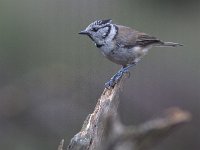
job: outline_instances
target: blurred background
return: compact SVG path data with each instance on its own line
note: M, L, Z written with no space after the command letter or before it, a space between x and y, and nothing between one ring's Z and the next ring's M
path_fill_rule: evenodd
M198 150L200 147L200 68L200 0L194 0L187 1L177 0L122 0L13 0L1 0L0 3L0 149L15 150L55 150L63 137L67 145L69 141L81 128L83 122L88 114L92 112L99 96L104 88L104 84L120 67L104 58L88 37L78 35L78 32L95 20L112 18L114 23L125 25L158 37L166 41L172 41L182 43L185 47L171 48L153 48L150 52L136 67L131 69L131 77L127 80L123 91L120 97L121 100L119 108L120 117L124 124L129 125L133 124L137 125L154 117L157 116L169 107L177 106L191 112L193 116L192 121L174 133L155 148L157 150L189 150L187 149Z

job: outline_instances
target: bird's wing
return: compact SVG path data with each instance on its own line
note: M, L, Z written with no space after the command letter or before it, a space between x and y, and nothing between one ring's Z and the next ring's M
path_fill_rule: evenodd
M158 39L157 38L144 33L138 33L138 37L136 41L136 45L144 47L152 45L161 45L164 43Z
M116 37L117 44L123 47L130 48L134 47L135 46L140 46L144 47L155 44L162 44L162 42L158 39L155 37L148 35L144 33L139 32L131 28L123 26L117 25L118 29L118 33Z
M117 25L118 31L117 35L116 36L116 41L118 45L122 47L126 47L130 46L130 47L135 45L136 43L137 35L137 31L132 29L131 28L119 25Z

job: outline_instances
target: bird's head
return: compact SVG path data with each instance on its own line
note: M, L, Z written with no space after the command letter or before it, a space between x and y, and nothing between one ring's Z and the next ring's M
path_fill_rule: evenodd
M105 42L106 38L108 38L110 31L111 33L112 23L111 25L112 20L110 19L106 19L108 20L98 20L93 22L84 30L79 33L80 34L87 35L98 45L103 45Z

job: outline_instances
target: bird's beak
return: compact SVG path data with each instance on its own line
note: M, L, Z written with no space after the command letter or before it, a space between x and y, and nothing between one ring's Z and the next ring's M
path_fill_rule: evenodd
M84 30L78 33L84 35L88 35L90 34L86 31Z

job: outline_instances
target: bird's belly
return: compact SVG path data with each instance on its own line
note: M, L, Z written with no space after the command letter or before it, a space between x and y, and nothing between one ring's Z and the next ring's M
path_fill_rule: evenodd
M104 53L103 53L107 59L108 58L111 61L117 64L123 65L132 64L137 62L146 54L148 50L146 49L142 49L139 47L135 47L130 49L124 48L119 48L108 51L110 52Z

